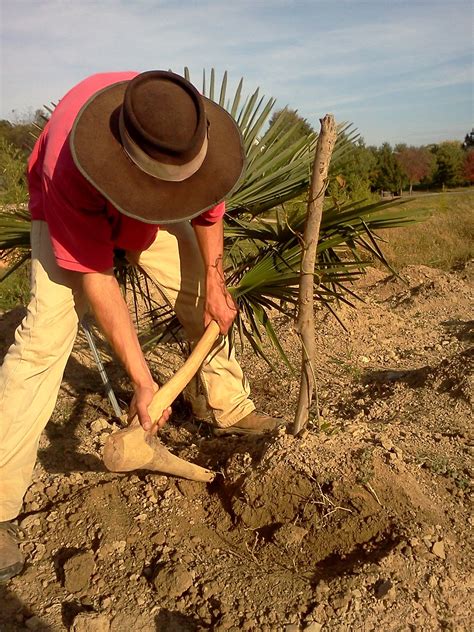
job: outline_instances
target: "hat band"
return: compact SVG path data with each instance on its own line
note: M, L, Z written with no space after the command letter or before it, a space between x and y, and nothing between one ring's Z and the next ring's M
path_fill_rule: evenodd
M208 145L208 139L206 135L199 153L189 162L179 165L166 164L152 158L145 152L140 147L131 137L126 128L123 115L123 110L120 111L119 128L123 147L126 153L139 169L151 176L161 180L177 182L183 181L193 175L201 166L206 156Z

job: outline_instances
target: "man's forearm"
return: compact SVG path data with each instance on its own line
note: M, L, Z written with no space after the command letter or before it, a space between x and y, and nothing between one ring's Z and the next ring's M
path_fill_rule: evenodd
M223 279L223 221L222 219L215 223L208 225L194 225L194 229L203 260L206 272L212 274L215 272L220 272Z
M237 313L234 301L228 292L226 286L223 267L223 219L214 224L206 225L194 225L194 229L202 257L205 269L206 293L206 302L204 314L204 324L207 325L212 319L218 322L222 335L227 333Z
M99 326L111 345L117 356L124 366L134 386L149 386L153 384L153 380L141 350L137 335L130 316L129 311L112 271L102 273L91 273L81 274L80 282Z

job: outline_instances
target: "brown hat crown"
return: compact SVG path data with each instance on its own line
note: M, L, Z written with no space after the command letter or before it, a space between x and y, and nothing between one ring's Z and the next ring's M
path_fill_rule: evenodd
M70 147L75 164L84 177L122 213L145 222L154 223L170 223L191 219L219 203L236 188L245 166L245 153L239 128L232 116L218 104L203 96L184 78L168 71L152 70L127 79L108 84L89 98L76 117L70 136Z
M191 83L174 73L162 71L149 71L141 74L130 81L124 96L122 112L125 129L132 140L151 158L167 164L179 165L190 161L200 152L206 139L207 123L203 101L201 96Z

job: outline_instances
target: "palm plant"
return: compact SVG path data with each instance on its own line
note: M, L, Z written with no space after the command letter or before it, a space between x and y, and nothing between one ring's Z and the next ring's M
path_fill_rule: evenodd
M270 127L266 126L275 103L274 98L259 97L259 89L242 100L242 79L234 94L227 98L227 73L224 74L218 90L212 68L208 86L203 72L202 93L228 110L240 125L247 156L247 169L241 185L227 201L225 225L226 275L228 285L239 307L236 327L241 339L246 338L256 353L269 360L262 343L265 337L277 348L285 362L289 364L272 322L272 314L295 315L300 274L301 242L307 206L304 200L287 208L285 204L308 191L312 163L318 135L313 133L296 140L291 140L298 124L281 134L285 119L283 110ZM382 252L376 230L405 225L418 220L414 214L403 210L401 201L371 203L363 200L341 204L334 200L325 210L321 226L314 288L316 301L324 303L337 319L335 306L339 300L352 305L357 296L351 286L364 271L369 258L376 258L394 272ZM337 178L339 164L353 148L358 135L347 122L338 126L338 137L331 161L330 177ZM189 79L189 71L185 68L185 76Z
M267 125L276 99L260 96L259 88L244 98L242 79L233 94L228 94L226 71L217 87L215 72L212 68L208 83L203 72L202 93L228 110L241 128L247 159L247 168L241 184L228 200L225 225L226 277L230 289L240 309L236 324L241 340L247 338L255 352L269 361L262 344L266 336L288 363L272 322L272 314L294 315L297 300L301 251L300 236L303 231L306 203L289 203L308 190L310 172L317 136L314 132L296 140L292 139L294 127L282 133L284 113L277 117L271 126ZM404 212L401 201L369 203L364 200L340 204L335 200L325 210L321 227L314 287L316 300L323 303L338 317L334 307L339 300L351 304L356 295L352 287L353 281L364 272L366 254L377 258L390 268L380 248L376 230L400 226L417 220L412 213ZM28 257L29 221L25 211L12 209L0 212L0 253L22 252L20 264ZM347 123L338 127L339 134L331 162L330 177L338 177L338 162L351 150L358 135ZM160 331L175 331L179 325L166 308L153 318L162 324ZM119 275L135 289L150 297L135 271L122 269ZM189 72L186 67L183 74L189 79Z

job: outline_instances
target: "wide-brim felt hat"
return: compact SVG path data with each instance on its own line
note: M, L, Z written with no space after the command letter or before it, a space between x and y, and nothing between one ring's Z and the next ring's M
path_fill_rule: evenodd
M184 221L197 216L221 202L237 187L245 166L245 153L239 127L227 111L211 100L204 97L183 77L167 71L149 71L138 75L132 80L115 83L94 94L81 109L75 120L70 137L70 147L75 164L84 177L121 213L147 223L157 224Z

